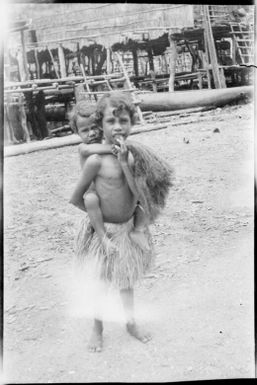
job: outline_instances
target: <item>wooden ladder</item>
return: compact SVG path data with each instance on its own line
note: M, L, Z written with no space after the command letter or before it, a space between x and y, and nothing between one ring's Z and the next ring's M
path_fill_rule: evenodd
M203 5L204 35L205 47L207 62L208 85L209 87L210 80L210 76L208 73L211 66L215 88L226 88L226 82L223 69L218 63L217 55L214 40L212 28L210 20L209 9L209 5Z
M232 22L230 22L231 34L233 36L236 46L241 62L240 64L253 64L254 60L254 41L253 37L254 33L253 28L251 25L247 26L240 23Z
M136 107L136 108L140 123L143 124L145 123L142 112L139 106L140 101L138 99L135 93L136 89L131 83L130 79L123 62L121 57L116 51L115 53L118 60L123 73L125 79L125 83L127 87L127 90L129 90L131 94L132 100Z
M139 119L141 125L145 123L142 112L139 106L140 101L138 99L136 95L136 88L132 84L121 57L116 51L115 53L121 70L120 72L111 74L94 76L86 76L84 68L81 63L81 69L84 80L83 84L80 84L76 89L76 100L85 99L94 104L97 102L98 96L108 93L115 90L114 84L117 83L123 84L121 91L128 92L131 94L132 100L136 107L137 112ZM95 86L103 85L108 89L100 91L95 91Z

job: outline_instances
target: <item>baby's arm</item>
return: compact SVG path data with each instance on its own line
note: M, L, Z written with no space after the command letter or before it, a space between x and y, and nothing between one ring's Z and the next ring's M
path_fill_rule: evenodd
M93 155L87 158L83 166L81 175L76 187L69 202L70 203L74 205L80 209L84 211L86 211L86 209L84 203L84 195L87 190L96 177L101 166L101 158L97 155Z
M82 168L83 166L83 165L88 157L95 154L99 154L99 155L103 154L112 153L112 146L108 144L103 144L99 143L89 144L81 143L78 148L79 152L80 162Z

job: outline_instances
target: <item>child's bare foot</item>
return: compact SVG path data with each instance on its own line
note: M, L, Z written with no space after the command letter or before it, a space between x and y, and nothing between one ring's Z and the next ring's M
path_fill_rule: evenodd
M131 231L130 234L131 239L141 248L145 250L150 250L149 244L148 241L146 234L143 231L135 229Z
M100 332L95 329L93 329L92 334L90 338L90 340L88 344L88 348L89 352L100 352L102 351L103 341L102 332Z
M150 339L151 341L151 336L149 333L145 333L139 329L135 322L128 322L126 325L127 330L129 334L139 340L144 343L147 343Z

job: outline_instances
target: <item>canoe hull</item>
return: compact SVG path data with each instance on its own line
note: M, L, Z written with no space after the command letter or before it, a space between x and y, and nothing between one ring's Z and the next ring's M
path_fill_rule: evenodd
M140 101L139 105L142 111L167 111L183 109L194 107L209 106L221 106L253 95L254 90L254 86L244 86L240 87L236 87L217 89L213 89L185 91L166 92L154 93L154 92L142 94L138 94L138 98Z

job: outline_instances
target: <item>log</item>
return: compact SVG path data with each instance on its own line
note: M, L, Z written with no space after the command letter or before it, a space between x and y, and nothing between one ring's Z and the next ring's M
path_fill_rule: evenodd
M20 155L29 153L37 151L58 148L69 145L73 145L81 143L81 140L79 136L75 134L72 134L68 136L48 139L41 141L32 142L28 143L24 143L13 146L5 146L4 149L4 156L6 157Z
M33 152L58 148L71 145L76 145L81 143L81 138L76 134L73 134L62 137L57 137L48 139L41 141L26 143L19 144L14 146L14 145L4 147L4 157L16 156ZM136 126L131 133L131 135L135 135L141 133L167 128L167 125L159 124L148 124L143 126Z
M146 132L162 129L164 129L168 127L167 124L159 123L157 123L152 124L147 124L135 126L131 132L130 135L133 135Z
M166 92L158 93L143 93L141 94L137 93L137 96L140 101L140 107L142 111L171 111L184 109L188 108L199 107L216 106L214 107L222 106L229 103L240 100L246 97L250 97L253 95L254 87L252 86L244 86L240 87L236 87L216 89L208 89L184 91L176 91L173 93Z
M157 113L157 117L168 117L178 115L182 116L186 114L190 114L200 112L208 111L211 109L215 108L216 107L211 105L209 106L188 108L180 110L173 111L167 112L159 112ZM145 111L144 114L146 113Z

